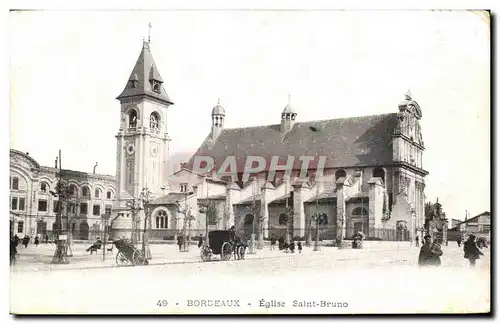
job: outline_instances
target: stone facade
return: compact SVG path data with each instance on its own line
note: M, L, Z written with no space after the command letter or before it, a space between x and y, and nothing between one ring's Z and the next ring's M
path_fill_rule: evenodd
M49 192L54 191L57 184L57 168L40 166L38 162L26 153L11 149L10 154L10 210L11 232L21 237L27 235L31 237L48 235L51 240L55 234L53 230L55 223L58 199ZM65 177L74 190L74 195L69 201L73 204L67 208L69 217L63 220L63 228L70 228L74 239L93 239L103 233L103 224L101 216L107 212L111 212L116 193L115 180L113 176L67 170L63 170Z

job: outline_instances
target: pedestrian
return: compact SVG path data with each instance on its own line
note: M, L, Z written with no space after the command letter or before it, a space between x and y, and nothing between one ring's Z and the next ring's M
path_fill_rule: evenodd
M203 243L203 237L201 233L199 236L198 248L199 247L200 249Z
M295 242L292 241L290 244L290 252L293 253L294 253L295 247Z
M14 236L14 245L16 249L19 243L19 238L17 234Z
M180 233L177 238L177 244L179 248L179 252L181 252L182 248L183 241L183 237Z
M431 236L427 234L424 238L424 243L421 248L418 260L418 266L440 266L441 262L440 258L443 253L436 239L432 244L431 241Z
M23 237L23 242L22 242L25 247L26 249L29 243L29 238L26 234L24 238Z
M461 245L461 241L462 241L461 237L458 237L456 241L459 248Z
M464 258L468 259L470 264L470 267L475 267L476 261L476 260L480 258L481 257L479 256L484 254L479 250L475 241L475 237L474 235L470 235L468 239L464 244Z
M419 247L419 241L420 243L419 239L419 236L416 236L415 241L416 247Z
M300 241L298 241L297 245L299 253L300 255L302 252L302 242Z
M39 240L38 236L36 236L34 242L34 243L37 248L40 242L39 241Z
M15 264L15 262L17 251L17 243L16 243L14 238L13 237L10 241L10 264L13 265Z
M271 238L270 249L270 250L274 250L275 249L276 241L275 237L274 236Z

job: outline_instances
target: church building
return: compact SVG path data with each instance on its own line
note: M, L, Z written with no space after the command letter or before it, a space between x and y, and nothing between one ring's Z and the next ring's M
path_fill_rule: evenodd
M168 111L174 104L167 94L159 70L154 61L148 40L143 46L123 90L119 95L120 125L116 135L116 177L85 174L88 180L74 181L82 199L84 185L95 199L103 199L99 211L111 208L111 235L115 237L131 236L148 226L150 240L166 240L188 232L193 237L204 234L206 230L235 228L243 236L254 234L261 238L281 237L287 233L293 238L302 239L315 234L314 214L326 214L319 228L319 238L328 239L351 236L361 230L368 238L387 240L408 240L417 235L423 238L425 189L425 177L428 173L422 167L422 155L425 149L420 126L422 109L409 93L386 114L312 121L302 121L300 117L301 107L294 107L289 103L282 109L275 107L276 124L252 127L225 128L226 114L237 114L238 107L222 107L219 102L207 117L207 136L191 159L172 174L167 174L169 159ZM254 174L247 180L243 175L244 159L249 156L260 156L268 161L273 155L285 160L291 156L298 160L300 156L326 157L323 173L319 176L312 168L302 175L299 166L294 164L289 175L279 171L269 180L269 169ZM220 176L213 172L198 172L194 165L197 156L212 158L217 169L229 155L237 158L237 179ZM41 167L31 158L11 149L11 174L16 167L16 160L23 159L39 185L43 172L54 173L47 178L52 186L56 170ZM35 198L33 190L27 190L24 204ZM147 206L137 203L147 197ZM144 187L150 193L144 197Z

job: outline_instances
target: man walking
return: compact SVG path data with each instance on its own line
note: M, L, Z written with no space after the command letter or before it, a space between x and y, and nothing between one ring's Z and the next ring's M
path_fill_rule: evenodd
M427 234L424 238L424 243L421 248L418 260L418 266L440 266L441 262L440 258L443 253L436 239L432 244L431 241L431 236Z
M474 235L470 235L468 239L464 244L464 258L468 259L470 264L470 267L475 267L476 263L476 260L480 258L481 257L479 256L484 254L479 250L475 241L475 237Z
M419 241L420 243L419 239L419 236L416 236L415 241L416 247L419 247Z

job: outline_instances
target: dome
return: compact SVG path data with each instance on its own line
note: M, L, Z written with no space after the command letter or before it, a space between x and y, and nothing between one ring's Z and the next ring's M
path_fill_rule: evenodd
M296 113L290 104L287 104L287 105L284 109L282 113L288 113L293 114L291 113Z
M212 115L221 115L225 116L225 109L219 104L218 104L213 108L212 113Z

